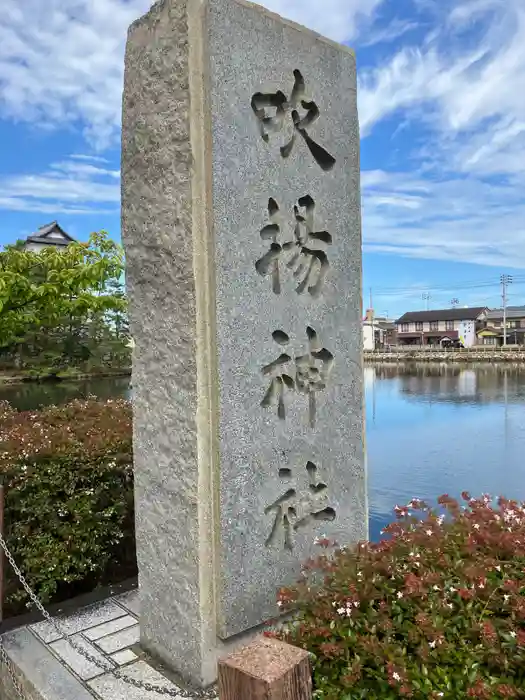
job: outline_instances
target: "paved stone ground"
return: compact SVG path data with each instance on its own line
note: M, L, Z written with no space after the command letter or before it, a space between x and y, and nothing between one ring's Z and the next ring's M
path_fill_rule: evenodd
M61 639L53 627L46 621L11 631L3 636L4 647L11 660L45 700L158 700L166 696L136 688L114 677L108 672L85 659L69 645L66 638ZM139 640L139 605L138 594L136 590L107 599L100 603L83 608L75 613L59 618L61 626L69 638L73 637L92 655L121 668L124 673L136 679L174 690L180 689L173 682L151 665L138 646Z

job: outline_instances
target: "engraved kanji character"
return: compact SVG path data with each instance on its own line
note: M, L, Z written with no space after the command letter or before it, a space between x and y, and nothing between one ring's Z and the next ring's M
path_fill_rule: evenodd
M263 276L270 274L272 275L272 288L274 293L280 294L281 290L279 264L279 259L283 251L282 246L279 244L278 239L280 233L279 216L279 207L276 201L270 197L268 204L268 210L270 223L261 229L260 235L263 240L270 240L271 242L269 251L261 258L256 262L255 266L258 273Z
M290 488L272 504L265 508L265 514L275 513L273 524L265 543L267 547L275 543L278 538L283 542L283 547L291 551L294 545L293 535L297 530L313 521L333 521L337 515L335 509L327 505L327 485L317 477L318 467L310 461L305 465L309 480L308 490L302 494L297 492L296 488ZM291 469L280 469L279 476L284 480L290 479L291 475Z
M292 357L284 352L275 360L262 368L262 375L271 377L271 381L268 389L261 403L262 407L268 407L276 403L278 417L284 421L286 414L284 397L286 389L295 390L295 384L293 376L285 371L287 366L292 363ZM281 331L275 331L272 336L276 343L282 346L288 345L290 339L288 335ZM293 364L291 370L293 374Z
M284 421L286 414L284 397L287 388L290 392L297 392L307 395L309 400L309 420L311 427L315 427L316 415L316 393L325 389L327 380L334 362L334 357L327 349L320 346L317 334L313 328L307 327L307 333L309 348L308 353L296 356L293 360L291 355L284 352L275 360L262 368L262 375L272 377L269 387L261 403L264 408L277 404L278 417ZM288 345L290 338L284 331L275 331L272 335L275 342L282 346Z
M273 197L269 199L268 205L269 223L260 230L261 239L271 241L269 251L255 263L256 270L262 276L272 275L272 285L273 293L281 294L280 262L282 257L287 268L293 272L293 277L299 281L296 291L301 295L306 289L314 298L320 295L329 266L328 257L326 253L314 246L321 244L332 245L332 236L328 231L315 231L315 202L311 196L307 195L300 198L294 208L294 238L281 244L279 238L281 231L280 221L281 217L279 206Z
M320 114L319 108L315 102L306 98L306 88L304 78L299 70L294 70L294 76L295 80L290 99L280 90L274 93L255 93L252 98L251 104L253 112L259 121L259 127L261 136L265 142L269 142L269 134L283 131L287 117L291 118L293 130L290 140L281 147L280 151L283 158L288 158L293 149L297 133L301 135L317 163L325 172L332 169L336 161L334 157L312 139L308 132L309 127L319 118ZM301 107L306 113L302 118L299 113ZM273 116L267 114L267 110L275 110Z
M308 327L307 332L309 347L308 353L295 358L296 371L295 386L298 392L308 395L309 401L309 416L311 428L315 426L316 418L316 393L325 389L327 379L332 369L334 361L334 356L325 348L320 346L318 336L314 329Z
M315 203L312 197L308 195L298 199L298 206L294 205L295 224L293 241L285 243L283 247L284 251L292 251L292 256L286 266L293 270L294 278L301 279L296 290L301 295L306 289L315 298L320 294L329 265L327 254L321 250L311 247L311 242L322 243L326 245L332 245L332 235L326 231L315 231Z

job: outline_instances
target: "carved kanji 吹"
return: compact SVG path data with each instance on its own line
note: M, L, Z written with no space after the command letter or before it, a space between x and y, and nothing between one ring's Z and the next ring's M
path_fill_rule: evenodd
M260 405L267 408L277 404L277 415L283 421L286 417L286 409L285 396L287 392L307 395L309 406L308 410L310 426L315 428L317 409L316 394L326 389L327 381L333 367L334 357L327 349L321 346L316 331L309 326L307 330L308 344L308 352L294 357L283 351L278 358L262 368L262 375L271 377L270 384ZM282 346L289 345L290 337L282 331L275 331L272 336L276 343Z
M255 93L252 98L251 104L253 112L259 121L260 134L265 142L269 142L270 133L278 133L284 130L287 118L291 119L293 130L291 138L279 149L283 158L288 158L292 151L298 133L304 140L315 160L324 171L329 171L334 167L336 159L309 136L308 129L319 119L320 111L315 101L306 98L306 87L304 78L299 70L294 70L294 76L295 80L290 99L280 90L274 93ZM298 112L301 107L306 113L302 118Z
M293 273L293 277L299 281L295 291L300 295L306 290L315 298L320 295L329 266L329 261L326 252L313 246L332 244L332 236L328 231L315 231L315 202L311 196L307 195L300 198L294 208L294 222L293 237L281 243L279 239L281 232L281 223L282 217L278 203L271 197L268 203L269 223L261 229L260 235L263 241L270 240L270 247L266 254L255 263L256 270L262 276L272 275L272 292L281 294L280 262Z
M271 530L265 542L267 547L281 541L285 549L292 550L294 545L294 533L304 526L313 521L333 521L336 516L336 511L328 505L327 485L317 477L318 468L313 462L309 461L306 466L309 482L307 490L298 492L296 488L289 488L273 503L265 509L266 516L274 512L274 518ZM283 482L291 477L291 469L281 469L279 474Z

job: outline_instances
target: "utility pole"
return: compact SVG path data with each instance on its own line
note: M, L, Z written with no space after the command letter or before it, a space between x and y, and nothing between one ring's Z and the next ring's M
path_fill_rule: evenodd
M451 303L452 308L456 308L459 304L459 299L457 298L453 298L450 303Z
M426 301L426 309L428 312L429 308L429 302L431 298L431 294L428 292L424 292L422 295L423 302L424 301Z
M507 344L507 303L508 299L507 290L508 285L512 283L513 279L511 275L503 274L500 278L502 289L503 316L503 334L504 332L503 345L506 346Z

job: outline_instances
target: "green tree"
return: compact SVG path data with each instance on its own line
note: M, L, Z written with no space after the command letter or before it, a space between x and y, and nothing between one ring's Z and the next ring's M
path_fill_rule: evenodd
M120 289L124 268L124 260L122 248L108 237L105 231L92 234L87 243L72 243L63 250L51 247L40 252L32 252L16 246L7 246L0 254L0 347L6 348L25 341L28 336L44 329L55 330L69 320L71 332L79 328L79 320L107 314L122 314L126 308L126 300Z

